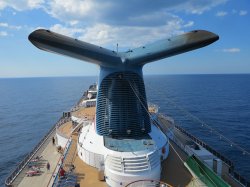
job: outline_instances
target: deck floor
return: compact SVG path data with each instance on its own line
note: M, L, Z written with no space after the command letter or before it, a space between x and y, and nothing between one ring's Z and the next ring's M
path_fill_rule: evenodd
M186 186L192 181L193 177L185 166L183 162L179 159L178 154L184 161L188 158L187 157L183 152L175 143L170 140L170 142L173 147L173 148L170 145L170 150L169 155L166 160L163 161L162 164L161 181L165 182L173 186ZM178 155L174 152L177 151ZM173 150L174 147L175 151Z
M193 177L192 176L186 167L185 167L183 162L179 159L175 151L178 153L184 161L188 158L187 157L183 151L173 142L171 142L171 144L174 148L175 152L171 146L170 149L170 153L168 157L165 161L162 162L162 166L161 181L165 182L173 186L185 186L189 185L192 181ZM75 157L73 158L68 159L73 161L70 163L65 163L65 165L69 165L72 163L76 166L75 171L75 172L78 177L78 183L80 183L80 186L88 186L103 187L108 185L104 182L98 180L98 178L99 174L97 169L86 164L77 156L76 151L75 153L76 148L72 147L72 146L76 146L76 144L72 144L70 149L69 148L68 156L72 158L72 153ZM72 135L72 140L76 140L77 142L77 135Z
M19 177L15 181L17 185L13 185L21 187L34 186L45 187L49 186L54 179L52 175L61 157L61 154L57 152L56 146L52 144L51 140L52 136L48 139L48 143L44 146L46 147L37 155L42 155L43 159L41 163L42 168L41 169L42 173L38 176L28 177L24 175L28 170L27 168L23 170ZM76 133L71 134L72 142L67 154L66 158L64 160L64 166L67 172L67 166L73 164L75 167L74 171L78 178L78 183L82 186L107 187L105 181L99 181L99 173L97 169L84 163L77 155L77 146L78 134ZM167 159L162 162L162 166L161 181L165 182L173 186L185 186L189 185L192 181L193 177L184 165L184 163L180 160L175 152L174 152L172 147L170 147L170 153ZM87 108L81 109L73 114L74 115L80 117L87 115L89 119L93 119L93 115L95 111L95 107ZM72 124L70 121L60 127L60 131L69 136L70 136L69 131L70 132ZM175 143L170 141L171 144L181 157L185 161L187 157L184 153ZM49 162L51 167L49 172L46 167L47 162Z
M192 181L193 177L192 176L186 167L185 167L183 162L179 159L177 155L174 151L170 146L170 153L168 157L165 161L162 162L162 166L161 181L165 182L173 186L185 186L189 185ZM70 147L68 154L69 156L73 154L74 154L74 158L72 159L72 163L76 166L75 171L75 173L78 177L78 183L80 183L80 186L90 186L101 187L105 187L107 186L106 182L100 181L98 179L99 174L97 169L86 164L75 154L75 148ZM171 142L171 143L175 149L184 161L187 157L179 147L173 142ZM77 135L73 135L72 138L77 140ZM66 163L67 166L71 163Z
M162 162L162 166L161 181L165 182L173 186L189 186L192 181L193 177L183 163L178 157L175 150L179 154L184 162L187 158L186 154L173 142L171 140L170 142L173 147L170 146L170 153L167 159ZM80 183L80 186L88 186L103 187L108 185L104 182L98 180L99 174L97 169L84 163L78 156L76 152L76 148L77 144L73 142L68 152L67 157L71 157L65 159L65 165L69 165L74 164L75 168L75 172L78 177L78 183ZM94 111L95 113L95 108L94 107L90 108L82 108L72 114L78 117L88 116L88 118L92 118ZM74 134L70 137L72 137L72 141L77 141L78 137L78 134ZM167 130L167 126L164 130L165 131ZM175 151L173 150L174 147ZM66 128L69 129L69 127Z
M58 130L67 137L70 138L72 127L72 121L68 121L70 122L67 122L59 127Z
M26 176L26 172L29 170L27 166L26 167L16 179L13 184L13 186L23 187L36 186L43 187L47 187L52 177L53 172L55 169L59 160L60 160L61 154L57 152L56 146L52 144L51 138L47 139L48 143L45 148L42 152L37 154L36 156L43 156L39 162L39 167L41 167L41 172L39 175L35 176L29 176L31 177ZM50 164L50 170L48 171L47 172L46 165L48 161Z
M72 113L72 117L73 116L81 118L86 117L86 119L90 120L94 120L96 107L89 107L85 108L81 108L78 110Z
M78 136L77 134L73 134L72 137L72 143L68 151L67 157L65 159L64 165L67 166L71 165L72 163L75 167L74 172L77 176L77 181L80 185L81 186L85 186L102 187L106 187L107 185L104 181L100 181L98 180L99 174L97 169L84 163L78 156L77 153L77 147L76 149ZM66 171L69 169L65 168Z

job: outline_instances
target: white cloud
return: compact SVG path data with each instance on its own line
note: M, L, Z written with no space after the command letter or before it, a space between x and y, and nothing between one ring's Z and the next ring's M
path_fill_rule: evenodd
M137 47L144 44L153 42L157 40L169 37L173 35L184 33L183 32L182 28L193 25L193 22L189 22L186 24L182 22L184 21L180 19L176 19L167 22L166 24L158 27L136 26L114 26L106 24L98 24L84 28L84 29L68 26L69 27L58 24L54 25L50 28L52 31L60 33L69 36L91 43L98 45L104 46L109 45L114 45L119 42L119 46L128 48L133 47Z
M69 0L65 1L59 0L52 0L48 3L49 5L47 8L47 12L54 17L59 19L60 20L70 22L80 20L86 17L91 16L96 12L94 0L86 0L82 1L78 0Z
M190 21L186 24L182 26L184 27L190 27L194 25L194 21Z
M55 32L58 33L68 36L72 37L76 37L76 34L82 34L86 31L84 29L69 27L65 27L60 24L57 24L53 25L51 28L50 26L50 30Z
M240 51L240 49L238 48L229 48L221 50L224 52L233 53L241 52Z
M72 20L72 22L71 20L69 24L72 26L76 25L80 22L77 20Z
M197 14L201 14L206 11L210 10L212 8L225 3L229 0L208 0L204 1L198 0L192 0L190 1L181 1L182 3L175 7L173 7L174 10L178 10L178 9L182 11L186 11L188 13Z
M0 9L5 9L3 8L10 7L19 11L30 9L35 9L40 8L53 17L65 23L72 24L81 23L85 25L96 23L102 23L112 25L116 25L120 24L125 25L130 25L134 24L138 26L139 22L137 18L144 19L141 25L145 22L145 26L149 22L148 19L150 20L155 19L152 23L164 25L163 20L168 20L169 14L174 12L183 11L194 14L200 14L228 1L229 0L207 0L203 1L197 0L190 0L188 1L184 0L172 1L160 0L156 3L153 2L145 3L145 0L136 0L138 1L130 0L125 1L123 0L104 0L65 0L67 1L59 0L0 0Z
M0 10L6 8L6 7L10 7L16 10L21 11L29 9L41 8L45 1L43 0L0 0Z
M0 31L0 36L2 36L3 37L8 35L9 34L5 31Z
M8 23L0 23L0 27L8 27Z
M145 4L144 0L139 0L135 2L127 2L119 0L115 1L108 0L104 2L100 0L87 0L83 1L77 0L70 0L66 1L56 0L51 0L46 10L49 14L63 22L63 24L59 24L53 25L50 29L53 31L99 45L107 45L119 43L120 46L129 47L133 47L150 42L184 32L183 30L194 25L194 21L185 22L179 17L171 13L170 13L173 7L180 9L179 4L186 4L186 1L182 0L179 2L173 2L171 3L164 0L160 0L159 4L152 3L146 5ZM198 0L189 4L199 4ZM135 9L136 5L145 5ZM217 0L220 2L224 2L227 0ZM215 0L207 0L210 2L215 2ZM200 4L197 9L202 7ZM207 4L203 6L207 8Z
M119 13L123 15L130 13L136 14L140 14L140 11L135 11L134 8L137 7L137 10L142 10L146 13L158 12L160 10L164 11L167 10L180 11L184 11L188 13L197 14L201 14L206 11L221 4L225 3L229 0L207 0L203 1L197 0L190 0L188 1L184 0L172 1L160 0L156 3L147 3L146 5L144 0L136 0L138 1L130 0L125 1L121 0L112 1L114 0L65 0L67 1L59 0L0 0L0 9L5 9L3 8L10 7L19 11L30 9L42 8L48 12L51 15L61 20L66 20L70 18L75 18L94 17L94 19L99 19L103 16L110 15L115 12Z
M126 47L137 47L146 43L152 42L156 40L164 38L169 37L174 34L182 33L182 31L180 31L181 25L179 22L173 22L169 21L166 25L158 27L146 27L124 26L116 26L116 27L104 24L98 24L92 27L87 28L82 36L79 37L79 39L100 45L106 45L111 44L116 45L114 44L119 43L119 46Z
M10 25L7 23L2 22L2 24L0 21L0 27L4 27L10 29L11 29L19 30L23 27L19 26Z
M159 19L164 20L165 16L160 18L159 15L172 12L183 11L194 14L201 14L206 11L207 11L216 6L226 3L229 0L207 0L203 1L197 0L192 0L188 1L184 0L172 1L160 0L156 3L152 2L147 3L143 0L136 0L138 1L130 0L125 1L123 0L115 0L117 1L109 0L83 0L69 0L65 1L59 0L52 0L47 4L46 9L47 13L60 20L68 23L72 21L72 20L76 20L80 22L84 20L87 22L99 22L111 24L117 23L124 24L125 22L130 23L139 19L146 21L149 19L156 18L157 23Z
M1 0L0 3L0 9L4 9L6 6L6 2L3 0Z
M245 10L240 10L239 15L242 16L246 15L248 12Z
M200 14L214 7L227 2L227 0L207 0L203 1L197 0L189 0L191 1L182 0L174 1L158 0L157 3L153 2L145 3L145 0L126 0L104 0L49 0L0 0L0 9L10 7L18 11L34 9L40 8L53 17L61 21L61 24L56 24L50 27L51 30L69 36L85 40L85 41L101 45L107 45L119 43L122 46L136 46L159 39L165 38L177 34L183 33L185 29L192 27L195 23L192 21L185 21L174 14L179 11L194 14ZM11 28L9 24L7 28ZM19 27L11 27L18 29Z
M244 10L240 10L240 11L233 9L232 12L234 14L238 14L240 16L244 16L248 14L248 11Z
M216 16L221 17L223 17L227 15L228 13L224 11L220 11L216 13Z

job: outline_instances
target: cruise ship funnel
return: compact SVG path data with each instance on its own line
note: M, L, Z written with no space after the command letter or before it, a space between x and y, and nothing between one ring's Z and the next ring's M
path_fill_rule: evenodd
M68 56L92 63L96 64L100 66L100 71L97 100L96 121L96 130L99 135L113 137L133 138L143 137L151 132L151 124L150 117L148 113L148 109L145 88L143 78L142 67L148 63L175 55L203 47L212 43L220 38L216 34L202 30L193 31L169 38L150 44L124 52L117 52L72 38L43 29L40 29L33 32L29 35L29 40L37 47L43 50Z

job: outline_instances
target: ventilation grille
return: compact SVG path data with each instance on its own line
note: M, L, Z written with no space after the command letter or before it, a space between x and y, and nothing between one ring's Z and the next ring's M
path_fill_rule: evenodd
M159 165L160 163L160 159L159 154L157 151L153 153L148 156L148 158L150 163L151 169L153 169Z
M118 157L107 155L106 161L106 165L111 169L118 172L122 172L122 161L121 157Z
M160 165L160 157L157 150L154 152L147 156L147 155L135 157L123 157L125 158L108 155L107 156L105 162L105 167L118 172L131 173L139 173L145 171L149 171L154 169Z
M97 106L97 111L96 126L98 134L105 136L116 137L136 137L145 135L151 131L150 121L149 116L145 108L148 109L147 104L144 84L142 78L138 74L130 72L124 72L120 73L118 72L109 75L103 79L101 83L98 91ZM143 104L145 107L144 109Z
M124 168L124 172L139 172L147 170L149 170L149 164L148 160L146 156L142 156L142 157L125 158L123 158Z

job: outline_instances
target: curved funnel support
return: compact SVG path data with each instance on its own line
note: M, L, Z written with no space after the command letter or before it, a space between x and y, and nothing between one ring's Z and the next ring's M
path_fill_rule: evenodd
M143 136L151 131L150 120L147 109L147 103L142 71L142 67L147 63L196 49L203 47L210 44L219 39L217 35L210 32L201 30L189 32L184 34L166 39L125 52L118 53L95 45L84 42L43 29L40 29L33 32L29 35L29 40L37 47L43 50L68 56L92 63L96 64L100 66L100 71L97 101L96 122L96 129L98 134L106 136L119 137L134 137L132 138Z

